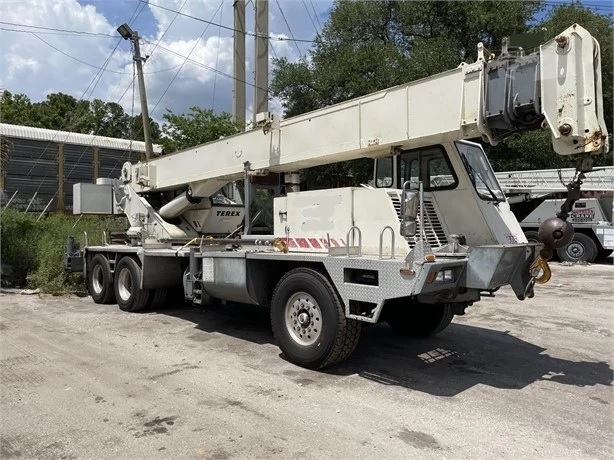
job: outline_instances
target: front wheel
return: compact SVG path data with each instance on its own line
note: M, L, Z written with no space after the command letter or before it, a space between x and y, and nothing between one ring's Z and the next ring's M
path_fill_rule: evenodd
M562 261L575 262L586 262L591 263L596 260L598 253L598 248L596 243L588 236L582 233L575 233L572 241L565 247L557 250L557 254Z
M141 273L141 269L135 260L130 257L126 256L121 258L116 267L114 279L114 289L117 302L121 310L129 312L135 312L140 311L146 308L150 297L150 290L140 288Z
M414 337L424 338L439 333L449 326L453 318L454 314L450 304L430 304L414 303L410 301L403 301L400 299L397 301L393 301L386 305L387 312L386 319L391 328L399 334Z
M289 361L300 366L312 369L319 369L334 365L348 358L358 343L361 327L361 322L346 318L343 305L329 280L319 272L306 268L297 268L287 273L278 283L271 300L271 321L273 332L281 350Z

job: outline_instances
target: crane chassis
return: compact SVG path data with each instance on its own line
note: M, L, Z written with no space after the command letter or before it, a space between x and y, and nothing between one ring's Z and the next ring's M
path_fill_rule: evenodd
M168 290L181 285L186 301L204 306L214 301L248 303L270 307L272 329L284 356L298 365L318 370L348 358L357 344L362 324L386 321L399 333L421 337L440 332L474 303L508 284L520 300L534 296L534 283L548 280L548 251L567 237L564 212L549 224L550 244L528 243L500 187L481 145L467 140L477 138L493 144L511 134L542 128L550 130L556 153L578 157L581 171L590 170L590 156L608 151L607 132L603 121L599 45L580 25L574 25L527 56L520 50L506 50L497 58L479 45L479 60L450 71L285 120L263 113L257 129L148 161L123 165L120 178L75 185L75 213L124 214L130 225L120 242L79 246L69 238L65 262L67 270L83 272L95 303L117 303L122 310L133 312L163 306ZM278 172L289 184L299 169L363 157L374 158L375 170L372 186L290 192L274 199L274 227L272 235L236 234L243 218L249 230L252 182L255 177ZM241 179L245 190L243 206L215 201L220 190Z

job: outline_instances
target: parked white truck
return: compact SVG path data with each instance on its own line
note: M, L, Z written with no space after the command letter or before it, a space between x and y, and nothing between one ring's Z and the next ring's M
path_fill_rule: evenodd
M481 138L492 144L513 133L542 128L551 130L554 148L558 154L579 156L583 170L590 164L590 155L608 151L607 132L603 121L599 45L589 32L575 24L531 55L505 49L497 59L480 45L478 61L426 78L285 120L263 113L256 129L145 162L124 165L119 179L75 186L75 213L123 213L129 221L124 243L78 247L69 239L65 268L84 272L94 302L119 304L120 309L132 312L163 304L167 289L182 285L186 300L201 305L215 299L269 306L273 332L284 355L293 363L316 370L345 360L356 347L362 324L385 320L397 331L421 337L441 331L469 306L503 286L510 285L520 300L533 296L535 280L546 281L548 251L527 242L480 145L466 139ZM286 193L274 201L274 233L268 236L244 234L236 240L206 230L221 217L210 198L231 181L245 180L244 212L249 214L251 177L272 173L289 174L300 169L362 157L375 158L375 186ZM551 220L547 249L570 237L563 217ZM222 232L234 232L231 223Z
M556 250L560 261L590 263L604 259L611 255L614 249L613 199L614 191L614 166L606 166L594 169L582 179L582 195L573 205L570 211L569 220L574 229L573 240L567 245ZM542 170L497 172L496 176L507 197L512 210L516 216L529 242L539 242L538 229L542 222L556 213L567 198L567 183L572 180L576 172L571 168Z

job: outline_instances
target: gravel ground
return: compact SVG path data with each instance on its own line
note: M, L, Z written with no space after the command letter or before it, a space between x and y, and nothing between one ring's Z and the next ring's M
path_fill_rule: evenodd
M174 305L154 313L134 314L120 312L116 306L97 305L89 298L0 294L0 422L1 458L75 459L88 458L202 458L211 459L256 458L302 459L319 458L374 458L383 459L432 458L614 458L613 363L613 265L609 264L586 266L553 265L553 281L537 288L537 297L520 303L507 288L475 305L437 337L420 341L398 337L385 324L364 327L359 347L349 361L325 372L308 371L285 362L273 341L266 309L241 305L211 307L204 310Z

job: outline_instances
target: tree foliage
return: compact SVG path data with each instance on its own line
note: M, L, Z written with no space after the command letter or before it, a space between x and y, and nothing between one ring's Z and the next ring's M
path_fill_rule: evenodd
M169 153L205 143L240 132L239 125L234 122L231 115L224 112L218 115L212 109L204 109L194 106L190 110L187 114L175 114L169 109L163 117L166 121L162 127L164 136L161 142L164 147L165 153Z
M5 123L68 131L109 137L140 140L144 140L142 126L142 118L140 114L133 116L126 114L122 106L112 102L107 103L99 99L91 101L77 99L70 95L62 93L53 93L48 95L44 101L33 103L25 94L14 94L5 90L0 97L0 121ZM154 120L150 119L153 142L158 142L161 136L160 126Z
M444 2L426 1L397 2L393 1L336 1L333 5L329 18L308 56L294 64L283 58L274 61L272 95L281 98L286 116L293 116L399 84L405 83L456 67L461 61L474 62L477 54L477 44L481 42L492 51L500 50L503 37L546 27L550 37L578 21L601 42L602 50L605 109L607 126L612 127L612 23L608 17L598 15L576 4L555 7L540 21L536 21L536 14L544 10L539 1L507 1L503 2L457 1ZM527 169L553 166L553 153L545 133L537 132L514 137L492 150L492 161L498 169ZM314 168L303 172L303 179L311 186L335 186L341 176L350 177L353 183L363 182L372 176L371 162L362 160ZM564 159L554 158L557 165L566 163Z

